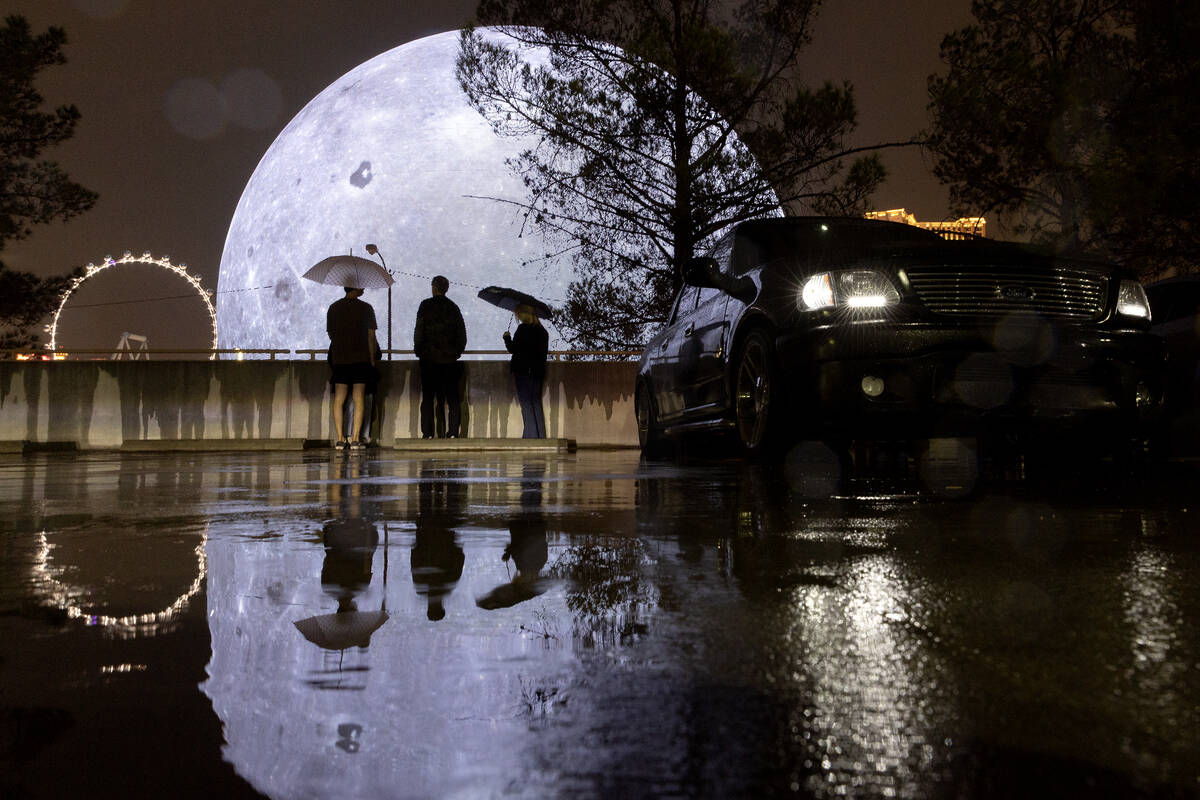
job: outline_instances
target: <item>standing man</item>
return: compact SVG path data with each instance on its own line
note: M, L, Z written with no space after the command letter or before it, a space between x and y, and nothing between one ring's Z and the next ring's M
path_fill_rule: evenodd
M450 281L440 274L432 279L432 296L422 301L418 308L414 333L414 350L419 360L422 386L421 415L422 438L433 439L440 421L442 404L448 406L448 419L445 425L446 437L458 438L461 418L461 365L458 361L466 346L467 338L464 320L458 306L446 296Z
M344 298L331 304L327 312L327 332L330 338L329 359L332 386L334 390L333 407L334 428L337 432L336 448L342 450L348 448L358 450L366 447L360 438L362 427L366 386L374 377L376 354L379 348L376 338L377 323L373 307L360 299L364 289L346 286ZM344 408L349 388L353 402L353 414L350 440L345 439Z

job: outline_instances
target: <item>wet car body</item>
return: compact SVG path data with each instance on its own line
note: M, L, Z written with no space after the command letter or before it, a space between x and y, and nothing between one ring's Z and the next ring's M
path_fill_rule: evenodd
M993 433L1038 438L1050 433L1085 432L1100 441L1125 442L1147 425L1162 403L1163 342L1149 332L1149 310L1141 285L1111 263L1054 257L1020 245L973 238L952 242L933 232L899 223L845 218L794 217L743 222L706 256L689 263L667 327L645 348L639 371L636 401L640 437L646 450L658 447L666 436L713 430L732 430L745 451L766 451L803 438L843 442L850 439L905 440Z
M1155 442L1158 451L1165 454L1188 456L1200 455L1200 275L1191 274L1169 278L1147 285L1146 290L1152 311L1152 332L1163 339L1167 352L1167 363L1162 424Z
M1152 331L1163 338L1166 344L1168 361L1166 395L1168 410L1173 413L1196 407L1200 400L1200 275L1185 275L1158 281L1147 286L1146 290L1153 314Z

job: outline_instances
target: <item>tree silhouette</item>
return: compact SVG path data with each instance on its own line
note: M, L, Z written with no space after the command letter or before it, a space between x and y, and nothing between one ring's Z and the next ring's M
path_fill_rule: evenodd
M479 23L494 27L463 32L456 72L470 102L501 135L535 135L539 143L509 162L525 181L527 197L498 199L515 204L529 226L544 234L557 255L570 252L576 272L559 322L581 347L623 349L641 347L651 330L664 322L680 280L680 266L736 222L795 210L857 214L885 174L878 157L850 149L845 144L857 121L852 87L827 83L813 90L795 79L817 3L806 0L743 0L735 5L676 0L482 0L477 12Z
M1197 225L1200 207L1193 188L1200 177L1200 113L1194 89L1200 74L1200 58L1195 47L1200 29L1193 7L1179 0L976 0L971 7L977 23L945 36L940 50L949 72L929 77L932 123L929 139L936 175L950 187L953 209L961 214L1003 213L1013 233L1066 252L1101 251L1150 276L1169 268L1189 270L1200 266Z
M70 138L80 115L75 105L61 106L48 113L40 110L43 100L33 84L37 74L46 67L66 63L62 48L66 41L66 32L54 26L36 37L24 17L9 16L0 30L0 252L8 242L27 238L35 225L70 219L92 207L98 196L70 180L57 164L40 158L41 152ZM27 330L51 310L55 300L75 275L41 278L31 273L11 270L0 260L0 349L24 348L36 342L37 336Z

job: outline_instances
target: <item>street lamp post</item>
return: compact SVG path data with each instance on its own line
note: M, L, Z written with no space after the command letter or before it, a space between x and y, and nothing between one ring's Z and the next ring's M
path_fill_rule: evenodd
M387 334L387 360L392 360L392 289L390 283L387 288L388 296L388 308L387 315L388 319ZM386 266L386 261L375 244L367 244L366 249L368 253L378 256L385 270L391 275L391 271Z

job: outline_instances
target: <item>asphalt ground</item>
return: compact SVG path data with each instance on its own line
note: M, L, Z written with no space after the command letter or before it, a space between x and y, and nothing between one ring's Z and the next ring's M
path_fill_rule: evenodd
M61 453L0 457L0 797L912 797L1200 797L1200 526L1196 518L1196 463L1174 462L1136 471L1065 464L1038 475L981 474L950 450L921 465L875 467L848 479L819 452L799 451L782 463L751 466L732 459L645 462L632 450L543 453L260 452L256 453Z

